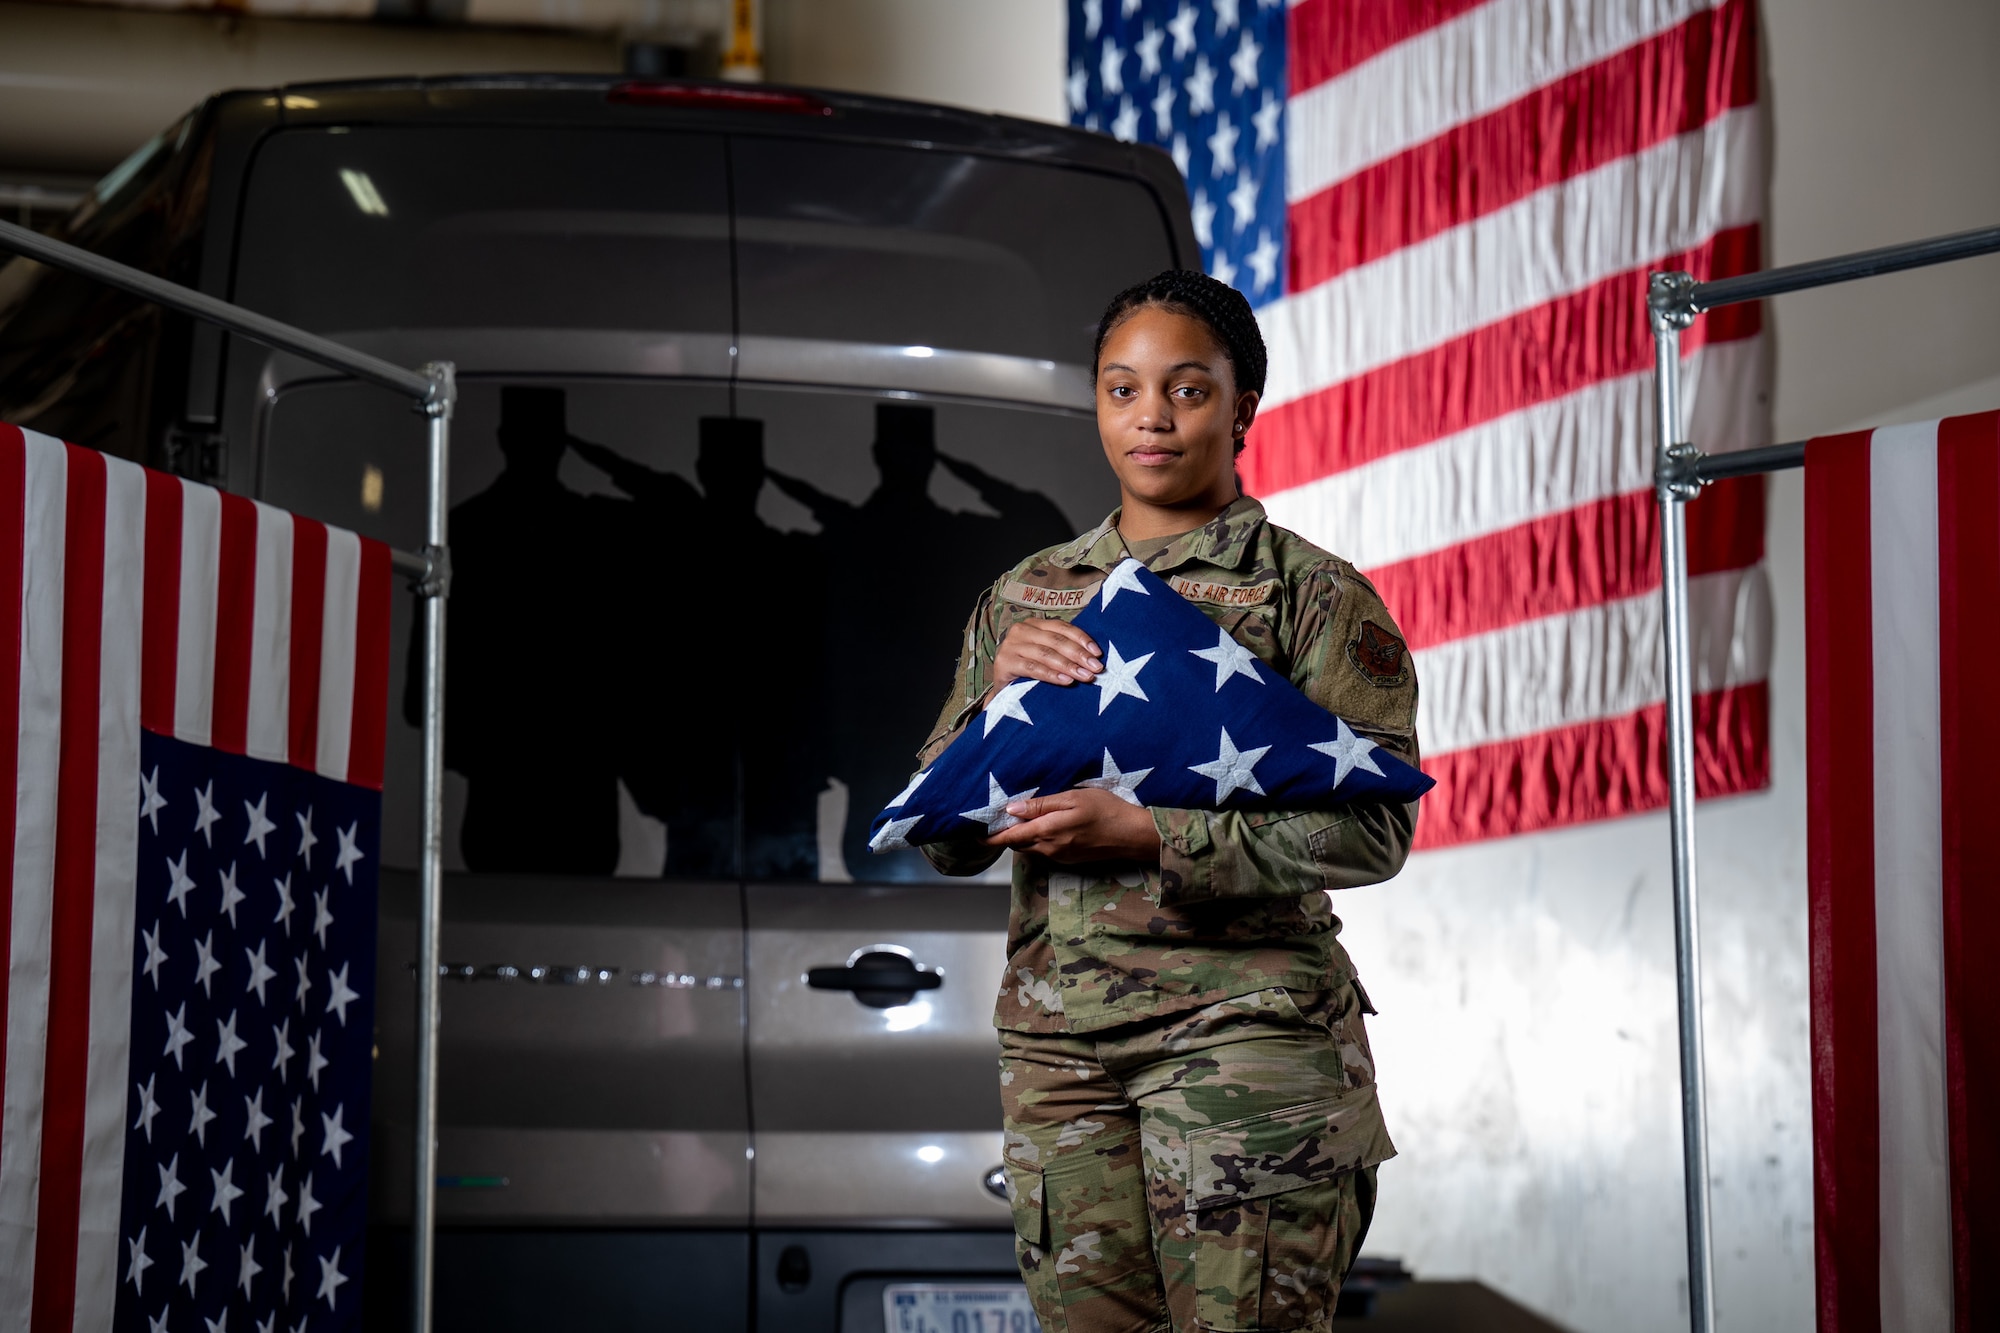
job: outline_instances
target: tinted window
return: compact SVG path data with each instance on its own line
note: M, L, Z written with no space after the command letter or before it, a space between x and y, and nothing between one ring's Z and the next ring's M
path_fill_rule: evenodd
M643 131L367 127L287 131L266 142L256 156L246 196L235 300L253 309L322 331L404 327L538 327L729 331L730 321L727 192L722 144L712 137Z
M160 456L160 425L173 393L184 381L186 320L99 281L0 253L0 418L156 466L169 461ZM58 239L183 284L195 281L211 146L207 118L197 112L154 137L96 184L80 206L52 231Z
M972 601L1007 566L1096 522L1116 499L1091 420L1059 413L802 390L738 390L732 418L727 389L672 383L581 381L513 386L465 382L454 437L448 721L448 857L473 869L801 879L911 879L931 876L917 853L878 858L864 850L868 820L903 783L947 693ZM421 542L421 425L393 395L357 385L291 389L276 403L265 458L264 499L412 548ZM414 863L417 744L412 713L392 720L384 844L389 864ZM409 599L399 599L394 689L403 690L411 660Z
M732 329L729 191L735 192L740 333L950 348L1077 363L1087 359L1096 319L1108 294L1170 265L1172 254L1160 206L1140 183L1089 172L927 150L750 138L605 129L362 127L283 131L259 148L247 191L234 298L249 307L321 330L539 327L727 332Z
M934 151L741 138L732 142L737 214L741 329L742 333L954 348L1079 363L1087 361L1096 324L1108 295L1170 266L1172 257L1162 213L1148 191L1136 182L1077 171Z

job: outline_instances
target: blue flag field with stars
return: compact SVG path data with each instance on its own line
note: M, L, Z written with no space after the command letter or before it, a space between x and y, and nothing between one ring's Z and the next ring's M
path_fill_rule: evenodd
M380 794L295 767L222 752L151 732L143 733L131 1041L131 1110L125 1144L116 1329L123 1333L328 1333L360 1327L373 1037Z
M1071 124L1167 150L1187 184L1193 224L1207 273L1243 292L1255 306L1283 294L1286 250L1285 109L1288 87L1286 4L1273 0L1069 0L1066 97Z
M1093 681L1064 687L1024 678L1002 687L931 766L918 774L872 823L870 848L879 853L953 837L989 836L1021 821L1005 811L1011 802L1081 787L1100 787L1135 805L1204 810L1327 808L1361 798L1407 803L1430 789L1434 780L1359 734L1347 722L1311 701L1137 560L1128 558L1110 574L1073 622L1101 648L1104 671Z

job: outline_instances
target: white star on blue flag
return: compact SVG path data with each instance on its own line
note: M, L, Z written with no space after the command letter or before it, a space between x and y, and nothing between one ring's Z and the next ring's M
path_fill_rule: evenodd
M335 1333L359 1329L368 1125L350 1109L370 1105L380 794L305 771L145 732L134 816L140 842L131 959L134 1039L130 1050L115 1330L296 1328ZM319 1128L310 1186L284 1178L300 1168L308 1123ZM312 1291L289 1281L294 1252L322 1275ZM309 932L292 929L303 893L314 908ZM330 827L339 838L336 857L319 847Z
M1204 268L1223 281L1249 280L1244 293L1257 307L1283 294L1287 235L1284 113L1287 82L1287 6L1265 0L1120 0L1114 7L1097 0L1070 0L1065 98L1072 124L1165 149L1187 183ZM1212 226L1218 195L1230 202L1231 222L1225 229Z

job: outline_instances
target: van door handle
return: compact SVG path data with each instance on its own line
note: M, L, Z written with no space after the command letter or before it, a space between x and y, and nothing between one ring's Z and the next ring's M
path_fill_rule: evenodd
M890 1008L910 1003L917 992L939 989L944 981L943 972L917 964L906 952L890 947L877 946L857 952L844 966L822 966L809 969L802 980L812 989L850 991L862 1005L873 1008Z

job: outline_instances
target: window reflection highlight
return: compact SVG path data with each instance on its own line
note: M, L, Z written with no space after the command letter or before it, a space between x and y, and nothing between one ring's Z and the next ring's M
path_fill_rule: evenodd
M364 172L344 168L339 171L340 178L359 211L368 215L385 217L389 216L389 209L369 175Z

